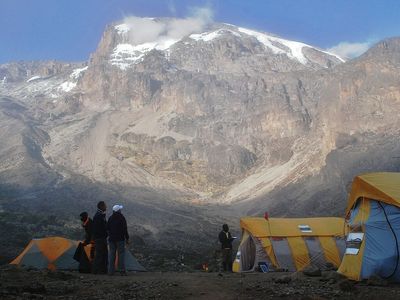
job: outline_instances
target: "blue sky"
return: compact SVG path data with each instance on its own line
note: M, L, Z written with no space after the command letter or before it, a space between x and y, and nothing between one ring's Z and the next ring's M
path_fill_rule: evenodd
M54 59L66 61L80 61L87 60L91 52L95 50L106 24L131 15L157 17L155 16L187 17L194 7L207 7L212 11L214 21L229 23L276 34L282 37L303 42L349 56L358 55L374 42L389 36L400 36L400 24L399 20L400 1L396 0L216 0L201 1L185 0L35 0L0 0L0 63L18 60L41 60Z

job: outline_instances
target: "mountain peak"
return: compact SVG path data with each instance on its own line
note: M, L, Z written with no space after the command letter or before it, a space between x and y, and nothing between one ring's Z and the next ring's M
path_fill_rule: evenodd
M113 31L116 35L115 39L117 42L109 55L111 64L123 70L130 68L137 64L142 62L147 54L153 50L161 51L167 56L179 45L201 46L202 43L215 43L222 39L233 38L243 42L246 39L250 39L253 45L249 44L250 48L258 48L254 54L261 55L281 56L307 67L320 68L326 68L344 62L344 60L338 56L304 43L285 39L269 34L229 24L214 23L208 24L202 24L199 21L187 19L178 19L164 18L160 19L150 18L134 18L126 18L123 22L119 23L113 27Z
M365 57L372 57L376 60L376 57L383 57L386 59L390 56L394 55L397 60L400 52L400 37L392 37L383 40L377 43L361 56L360 57L360 58Z

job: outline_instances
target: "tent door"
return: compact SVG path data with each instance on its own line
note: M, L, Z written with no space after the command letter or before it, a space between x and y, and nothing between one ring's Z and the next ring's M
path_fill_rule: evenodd
M247 240L243 242L242 243L240 247L241 255L240 263L241 261L241 271L243 272L247 271L251 271L255 268L254 267L256 252L256 247L252 237L248 236Z

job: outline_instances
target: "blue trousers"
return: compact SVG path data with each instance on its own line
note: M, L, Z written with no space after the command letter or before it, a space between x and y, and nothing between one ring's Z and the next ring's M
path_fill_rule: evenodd
M118 257L118 267L119 271L125 272L125 241L112 241L108 240L109 248L109 252L108 269L108 273L112 275L115 271L116 258Z

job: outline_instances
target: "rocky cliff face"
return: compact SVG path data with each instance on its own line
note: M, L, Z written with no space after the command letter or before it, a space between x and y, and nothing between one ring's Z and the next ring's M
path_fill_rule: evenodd
M282 215L289 214L307 215L311 212L317 214L340 214L345 202L346 185L356 173L371 170L398 170L398 143L400 102L399 73L399 39L384 40L358 59L346 62L334 55L311 46L228 24L212 24L198 32L191 32L181 36L160 34L152 41L134 39L135 27L130 22L113 24L107 27L97 49L86 64L38 63L14 63L0 66L0 84L3 142L0 150L3 158L0 173L4 185L26 180L31 181L43 173L46 179L38 186L61 185L78 176L95 184L118 187L126 201L149 201L143 190L158 196L157 205L167 205L169 210L177 207L165 204L173 198L187 204L231 204L239 214L257 214L260 210L269 209ZM146 21L169 27L170 19L152 19ZM9 174L16 174L15 180L9 179ZM28 157L31 164L22 163Z
M287 162L295 154L291 148L299 137L309 132L312 124L310 112L315 101L306 94L306 85L310 80L310 72L328 69L343 62L338 57L306 45L230 25L211 25L206 32L185 36L173 41L132 45L129 32L135 29L126 24L119 24L107 28L96 52L93 56L78 88L84 91L83 102L86 108L96 111L117 110L111 114L120 119L122 110L125 124L120 123L113 140L108 143L107 160L110 154L124 163L134 163L158 178L166 179L170 183L187 188L202 198L216 198L229 201L240 196L236 191L228 192L236 184L262 167L272 167Z

